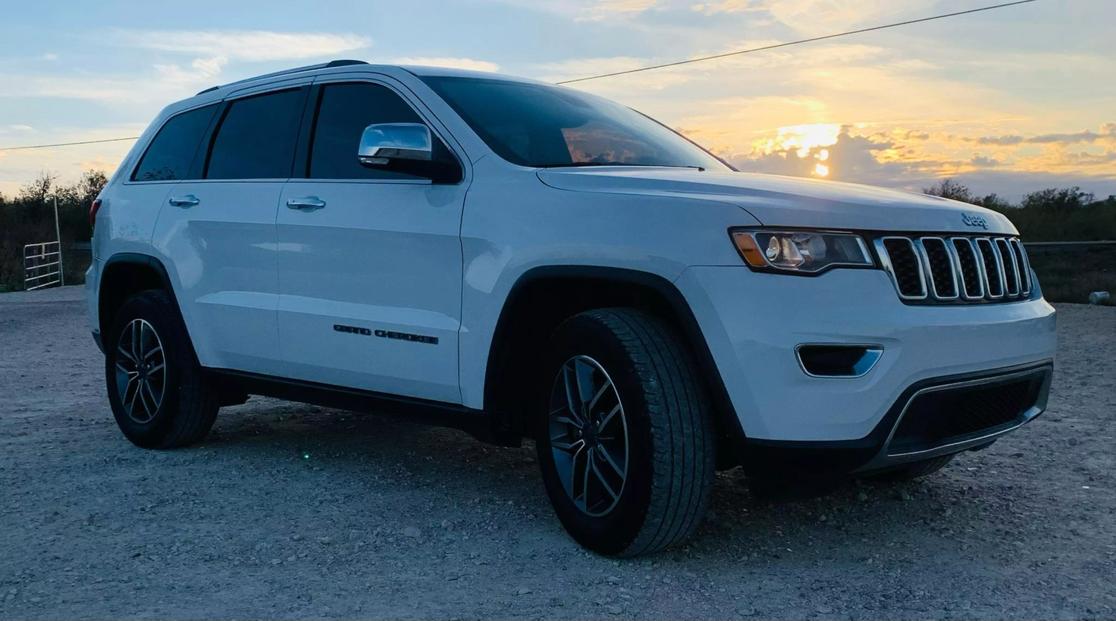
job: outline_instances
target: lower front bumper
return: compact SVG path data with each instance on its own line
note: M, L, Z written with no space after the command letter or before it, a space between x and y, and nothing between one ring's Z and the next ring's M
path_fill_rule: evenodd
M878 270L837 270L812 278L754 273L743 267L689 267L676 282L694 313L742 433L750 440L841 444L870 437L912 387L922 387L945 378L974 377L1004 370L1047 363L1054 357L1056 339L1055 310L1041 298L1001 304L938 306L903 305L886 274ZM843 377L816 377L801 367L797 349L803 345L871 345L882 351L874 367L864 373Z
M806 442L759 440L744 440L740 453L741 461L749 470L761 472L773 468L785 471L820 473L869 472L964 451L982 448L1036 418L1045 410L1052 376L1052 363L1047 363L997 370L992 372L937 378L917 383L906 390L872 432L863 438L848 441Z

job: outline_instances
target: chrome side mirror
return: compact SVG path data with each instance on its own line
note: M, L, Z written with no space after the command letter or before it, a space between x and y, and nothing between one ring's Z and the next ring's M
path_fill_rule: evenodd
M432 160L432 139L430 130L426 125L419 123L386 123L371 125L365 128L360 141L357 157L361 165L374 166L388 165L392 160L427 161Z

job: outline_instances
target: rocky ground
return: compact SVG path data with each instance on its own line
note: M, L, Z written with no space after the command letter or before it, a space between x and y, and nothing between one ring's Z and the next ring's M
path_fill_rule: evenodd
M79 289L0 295L0 618L293 618L297 617L500 618L1061 618L1116 617L1116 308L1059 306L1060 351L1050 410L1039 420L982 452L963 454L938 475L910 484L847 483L821 495L799 494L780 499L754 498L737 470L718 476L711 515L687 547L635 561L614 561L585 553L567 538L550 512L531 449L491 449L461 433L412 425L396 420L255 398L243 406L223 410L211 437L198 448L165 452L137 450L117 433L104 394L100 356L89 336Z

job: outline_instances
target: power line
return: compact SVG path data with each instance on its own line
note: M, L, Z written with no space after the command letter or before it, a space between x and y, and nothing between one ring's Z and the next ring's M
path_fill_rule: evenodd
M776 44L671 62L561 81L556 84L567 84L618 76L729 57L836 38L913 24L926 22L1029 3L1037 0L1018 0L1016 1L927 17L881 25L860 29Z
M137 135L132 137L125 137L95 140L72 142L48 144L7 147L0 147L0 151L9 151L24 150L59 147L94 144L133 140L139 139Z
M624 75L713 60L837 38L964 15L1031 3L1038 0L1018 0L1004 3L881 25L815 37L700 57L601 74L570 79L556 82L561 85ZM0 147L0 151L10 151L72 146L135 140L139 137L116 138L63 143L6 147Z

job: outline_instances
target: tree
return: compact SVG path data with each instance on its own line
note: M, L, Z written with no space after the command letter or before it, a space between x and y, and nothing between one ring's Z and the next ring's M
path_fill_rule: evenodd
M940 181L936 184L922 190L925 194L974 204L978 204L979 200L971 192L968 187L950 178L947 178Z
M1080 187L1075 186L1071 188L1051 188L1027 194L1023 200L1022 206L1026 209L1034 209L1058 211L1065 211L1083 207L1094 202L1094 194L1082 191Z
M34 180L21 188L18 197L19 200L33 204L42 204L46 202L47 198L51 196L56 183L57 177L48 172L44 171Z
M79 203L83 206L89 206L107 183L108 179L105 173L99 170L87 170L83 174L76 186Z

